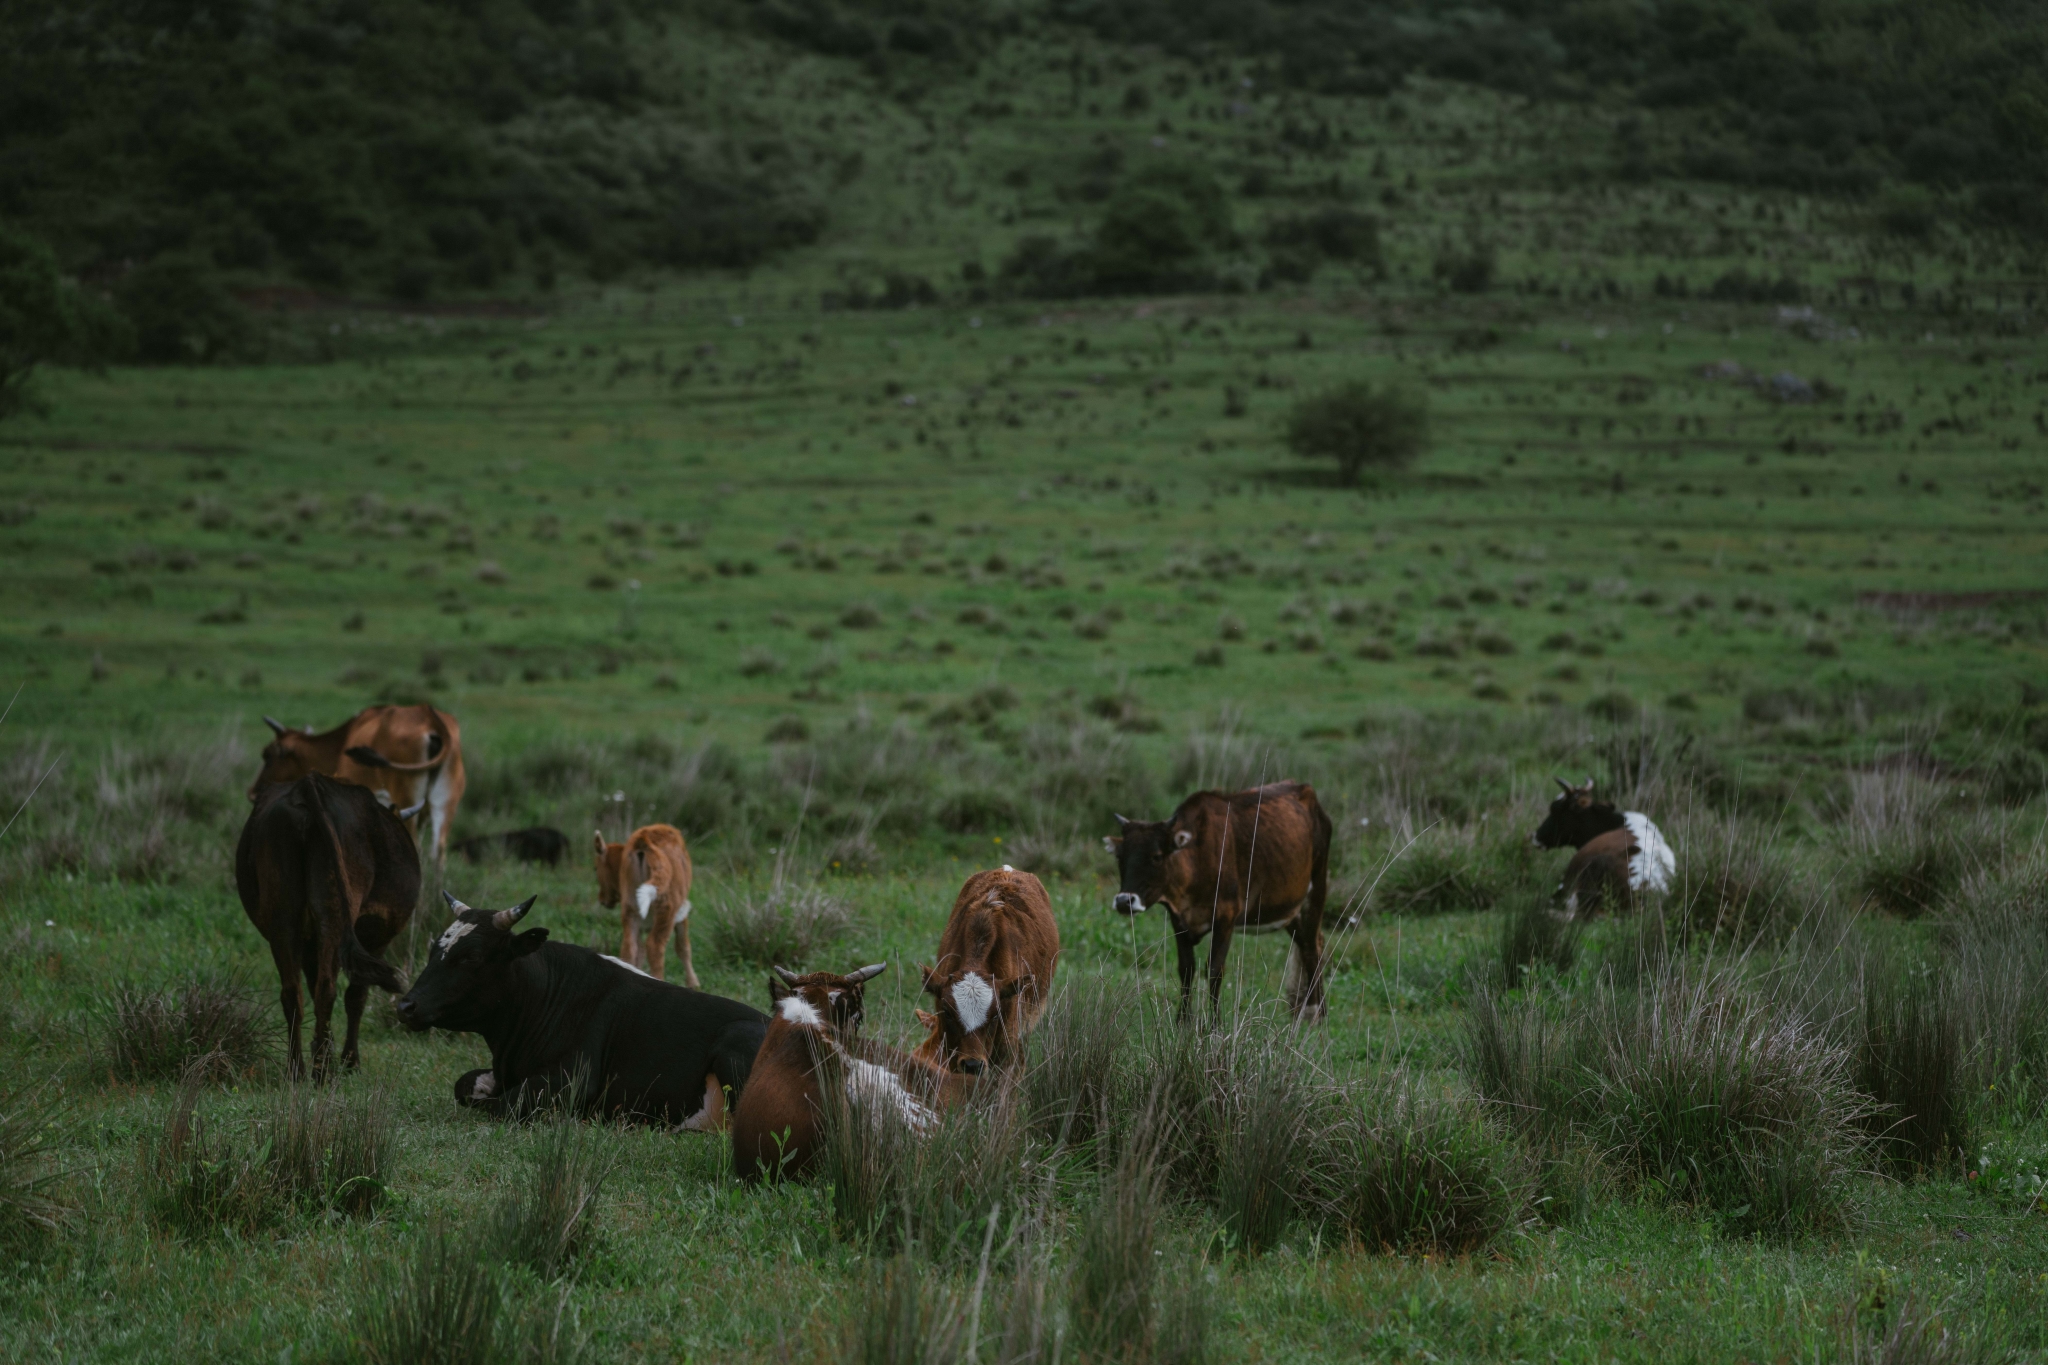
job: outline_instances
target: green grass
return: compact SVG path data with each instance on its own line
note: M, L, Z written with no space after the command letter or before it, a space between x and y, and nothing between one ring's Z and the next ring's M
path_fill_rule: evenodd
M1753 1241L1710 1211L1532 1149L1471 1116L1463 1051L1473 973L1500 974L1504 920L1549 890L1563 857L1520 850L1557 777L1595 772L1703 852L1694 954L1714 927L1811 913L1960 980L1971 1084L2039 1087L2041 1034L1999 943L2033 933L2023 858L2040 833L2042 603L1865 594L1977 594L2048 582L2040 470L2047 355L2013 243L1945 226L1909 257L1850 204L1594 175L1608 115L1420 80L1391 101L1251 94L1237 117L1212 85L1133 118L1069 99L1061 46L1018 39L912 105L885 99L849 65L724 34L699 54L863 147L819 244L752 275L567 287L544 314L497 319L353 309L269 319L306 363L44 377L53 416L0 429L0 675L23 682L0 740L13 805L56 769L0 846L0 1091L57 1117L0 1150L0 1184L63 1216L0 1236L0 1357L330 1359L360 1350L364 1284L420 1287L419 1316L496 1312L502 1339L588 1340L600 1359L836 1359L878 1293L872 1256L839 1236L825 1185L741 1191L716 1139L631 1128L603 1135L607 1178L574 1255L477 1274L445 1255L529 1189L560 1136L458 1111L448 1084L484 1055L476 1039L406 1035L373 999L359 1084L389 1098L374 1208L279 1207L254 1237L152 1224L145 1142L163 1133L176 1083L110 1064L98 1028L118 990L272 978L227 875L263 715L328 725L375 698L430 697L462 718L473 787L457 835L547 821L570 833L674 818L698 854L697 959L707 990L764 1003L766 933L718 935L719 915L783 886L844 905L850 926L813 966L890 961L868 993L870 1033L913 1039L916 975L966 874L1005 859L1045 869L1063 934L1062 983L1171 1004L1173 952L1160 921L1107 911L1109 813L1158 817L1192 786L1307 775L1337 818L1330 1022L1311 1042L1330 1080L1412 1086L1349 1124L1346 1141L1402 1140L1349 1195L1383 1242L1428 1242L1415 1227L1493 1228L1528 1162L1548 1203L1472 1257L1396 1255L1240 1204L1238 1223L1279 1248L1247 1257L1213 1209L1177 1190L1155 1230L1174 1303L1199 1279L1211 1358L1810 1359L1882 1331L1909 1298L2014 1353L2048 1350L2048 1224L2026 1202L1973 1198L1967 1180L1834 1176L1834 1230ZM1154 137L1289 193L1233 203L1247 237L1335 174L1381 214L1386 280L1335 269L1286 291L1057 304L975 300L960 267L1091 218L1088 158L1152 156ZM1345 490L1283 452L1294 397L1358 378L1427 392L1434 444L1410 472ZM451 864L447 883L476 905L542 896L534 916L560 939L615 950L580 854L559 870ZM1870 772L1924 773L1941 878L1914 880L1910 924L1864 899L1900 881ZM1795 272L1851 339L1808 340L1761 306L1656 296L1658 274L1704 283L1733 269ZM1096 1187L1077 1171L1054 1200L1054 1237L1001 1269L984 1323L1001 1329L1013 1275L1063 1304ZM1577 1001L1635 959L1635 926L1596 924L1524 980ZM937 281L943 301L909 311L823 311L819 296L892 268ZM2022 1165L2048 1148L2038 1102L1983 1096L1982 1139ZM261 1068L208 1089L201 1110L239 1140L278 1111ZM1430 266L1479 220L1498 256L1491 293L1440 292ZM971 1296L971 1249L903 1271L911 1317ZM1841 398L1784 407L1704 370L1721 362L1829 381ZM1284 941L1239 938L1228 984L1254 1005L1278 996ZM1284 150L1279 129L1309 113L1350 131L1327 155ZM1798 963L1809 939L1778 922L1750 965ZM1151 55L1137 73L1160 88L1182 67ZM392 955L416 958L436 911Z

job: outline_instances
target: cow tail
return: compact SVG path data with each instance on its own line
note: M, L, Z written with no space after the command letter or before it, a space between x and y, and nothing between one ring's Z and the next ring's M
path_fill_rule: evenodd
M396 968L371 954L361 943L351 924L343 947L344 965L352 981L363 981L394 994L402 994L406 989L405 981Z

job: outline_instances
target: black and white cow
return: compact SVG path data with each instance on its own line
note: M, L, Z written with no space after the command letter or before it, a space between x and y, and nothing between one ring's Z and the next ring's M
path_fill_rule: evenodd
M1676 867L1673 851L1656 825L1642 812L1624 812L1596 797L1592 777L1579 787L1557 780L1562 792L1553 802L1543 823L1532 833L1532 843L1541 848L1573 847L1578 850L1567 866L1554 895L1566 917L1595 913L1604 906L1624 909L1642 894L1667 892Z
M742 1092L766 1031L767 1016L747 1004L657 980L612 957L584 948L547 942L547 928L513 931L535 898L498 912L473 909L443 892L456 920L436 939L425 968L396 1007L402 1023L418 1032L434 1027L483 1035L492 1052L491 1068L471 1071L456 1080L455 1097L460 1104L516 1114L558 1094L586 1115L613 1114L672 1123L694 1131L723 1129L729 1106Z

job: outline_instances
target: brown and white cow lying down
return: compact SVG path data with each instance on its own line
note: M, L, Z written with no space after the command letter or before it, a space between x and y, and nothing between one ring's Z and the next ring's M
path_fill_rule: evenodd
M1675 855L1657 826L1642 812L1621 812L1612 803L1598 801L1591 776L1577 788L1557 778L1561 792L1530 839L1541 848L1575 847L1578 851L1567 865L1554 896L1566 918L1629 907L1643 893L1665 893L1675 872Z
M600 905L621 908L621 959L659 979L665 979L665 953L672 934L680 948L685 983L693 989L701 985L692 965L688 928L693 867L682 832L664 823L637 828L624 843L607 843L601 832L595 834L597 879Z
M1194 947L1213 930L1208 972L1212 1005L1218 997L1233 933L1286 930L1294 940L1283 980L1288 1007L1300 1019L1319 1019L1325 1014L1322 920L1328 884L1327 869L1332 826L1309 783L1284 781L1233 793L1202 791L1187 797L1166 822L1140 822L1118 817L1123 832L1104 841L1119 863L1120 889L1112 904L1117 913L1132 916L1155 904L1165 905L1175 936L1184 1010L1187 1005L1195 968Z
M1008 867L976 873L962 887L943 931L935 964L921 967L924 990L934 998L934 1010L916 1013L929 1035L912 1056L936 1069L977 1077L990 1067L1002 1072L1022 1061L1024 1040L1044 1010L1053 982L1061 944L1047 893L1038 877Z
M903 1072L919 1065L903 1054L860 1038L864 984L886 968L879 962L843 976L821 971L799 976L777 966L769 982L773 1011L746 1088L733 1115L732 1135L735 1170L745 1182L796 1178L808 1173L822 1145L827 1091L842 1091L849 1103L898 1122L922 1136L935 1121L936 1113L904 1084Z
M423 806L427 830L420 846L431 850L437 866L445 864L449 831L466 787L458 723L453 716L426 705L369 707L331 731L316 734L310 725L296 731L267 716L263 718L275 737L262 753L263 767L247 792L252 803L261 788L316 773L373 790L390 807L404 811ZM409 818L408 826L418 838L419 830Z

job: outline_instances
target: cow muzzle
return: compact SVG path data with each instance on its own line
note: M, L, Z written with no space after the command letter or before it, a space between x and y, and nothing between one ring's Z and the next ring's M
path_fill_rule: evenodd
M421 1015L418 1004L409 995L394 1002L394 1008L402 1024L412 1031L425 1031L431 1026Z
M1145 907L1140 897L1134 893L1122 892L1113 897L1112 906L1115 911L1126 916L1135 915L1142 912Z
M981 1075L985 1069L985 1063L981 1058L964 1057L957 1060L958 1069L965 1074L977 1076Z

